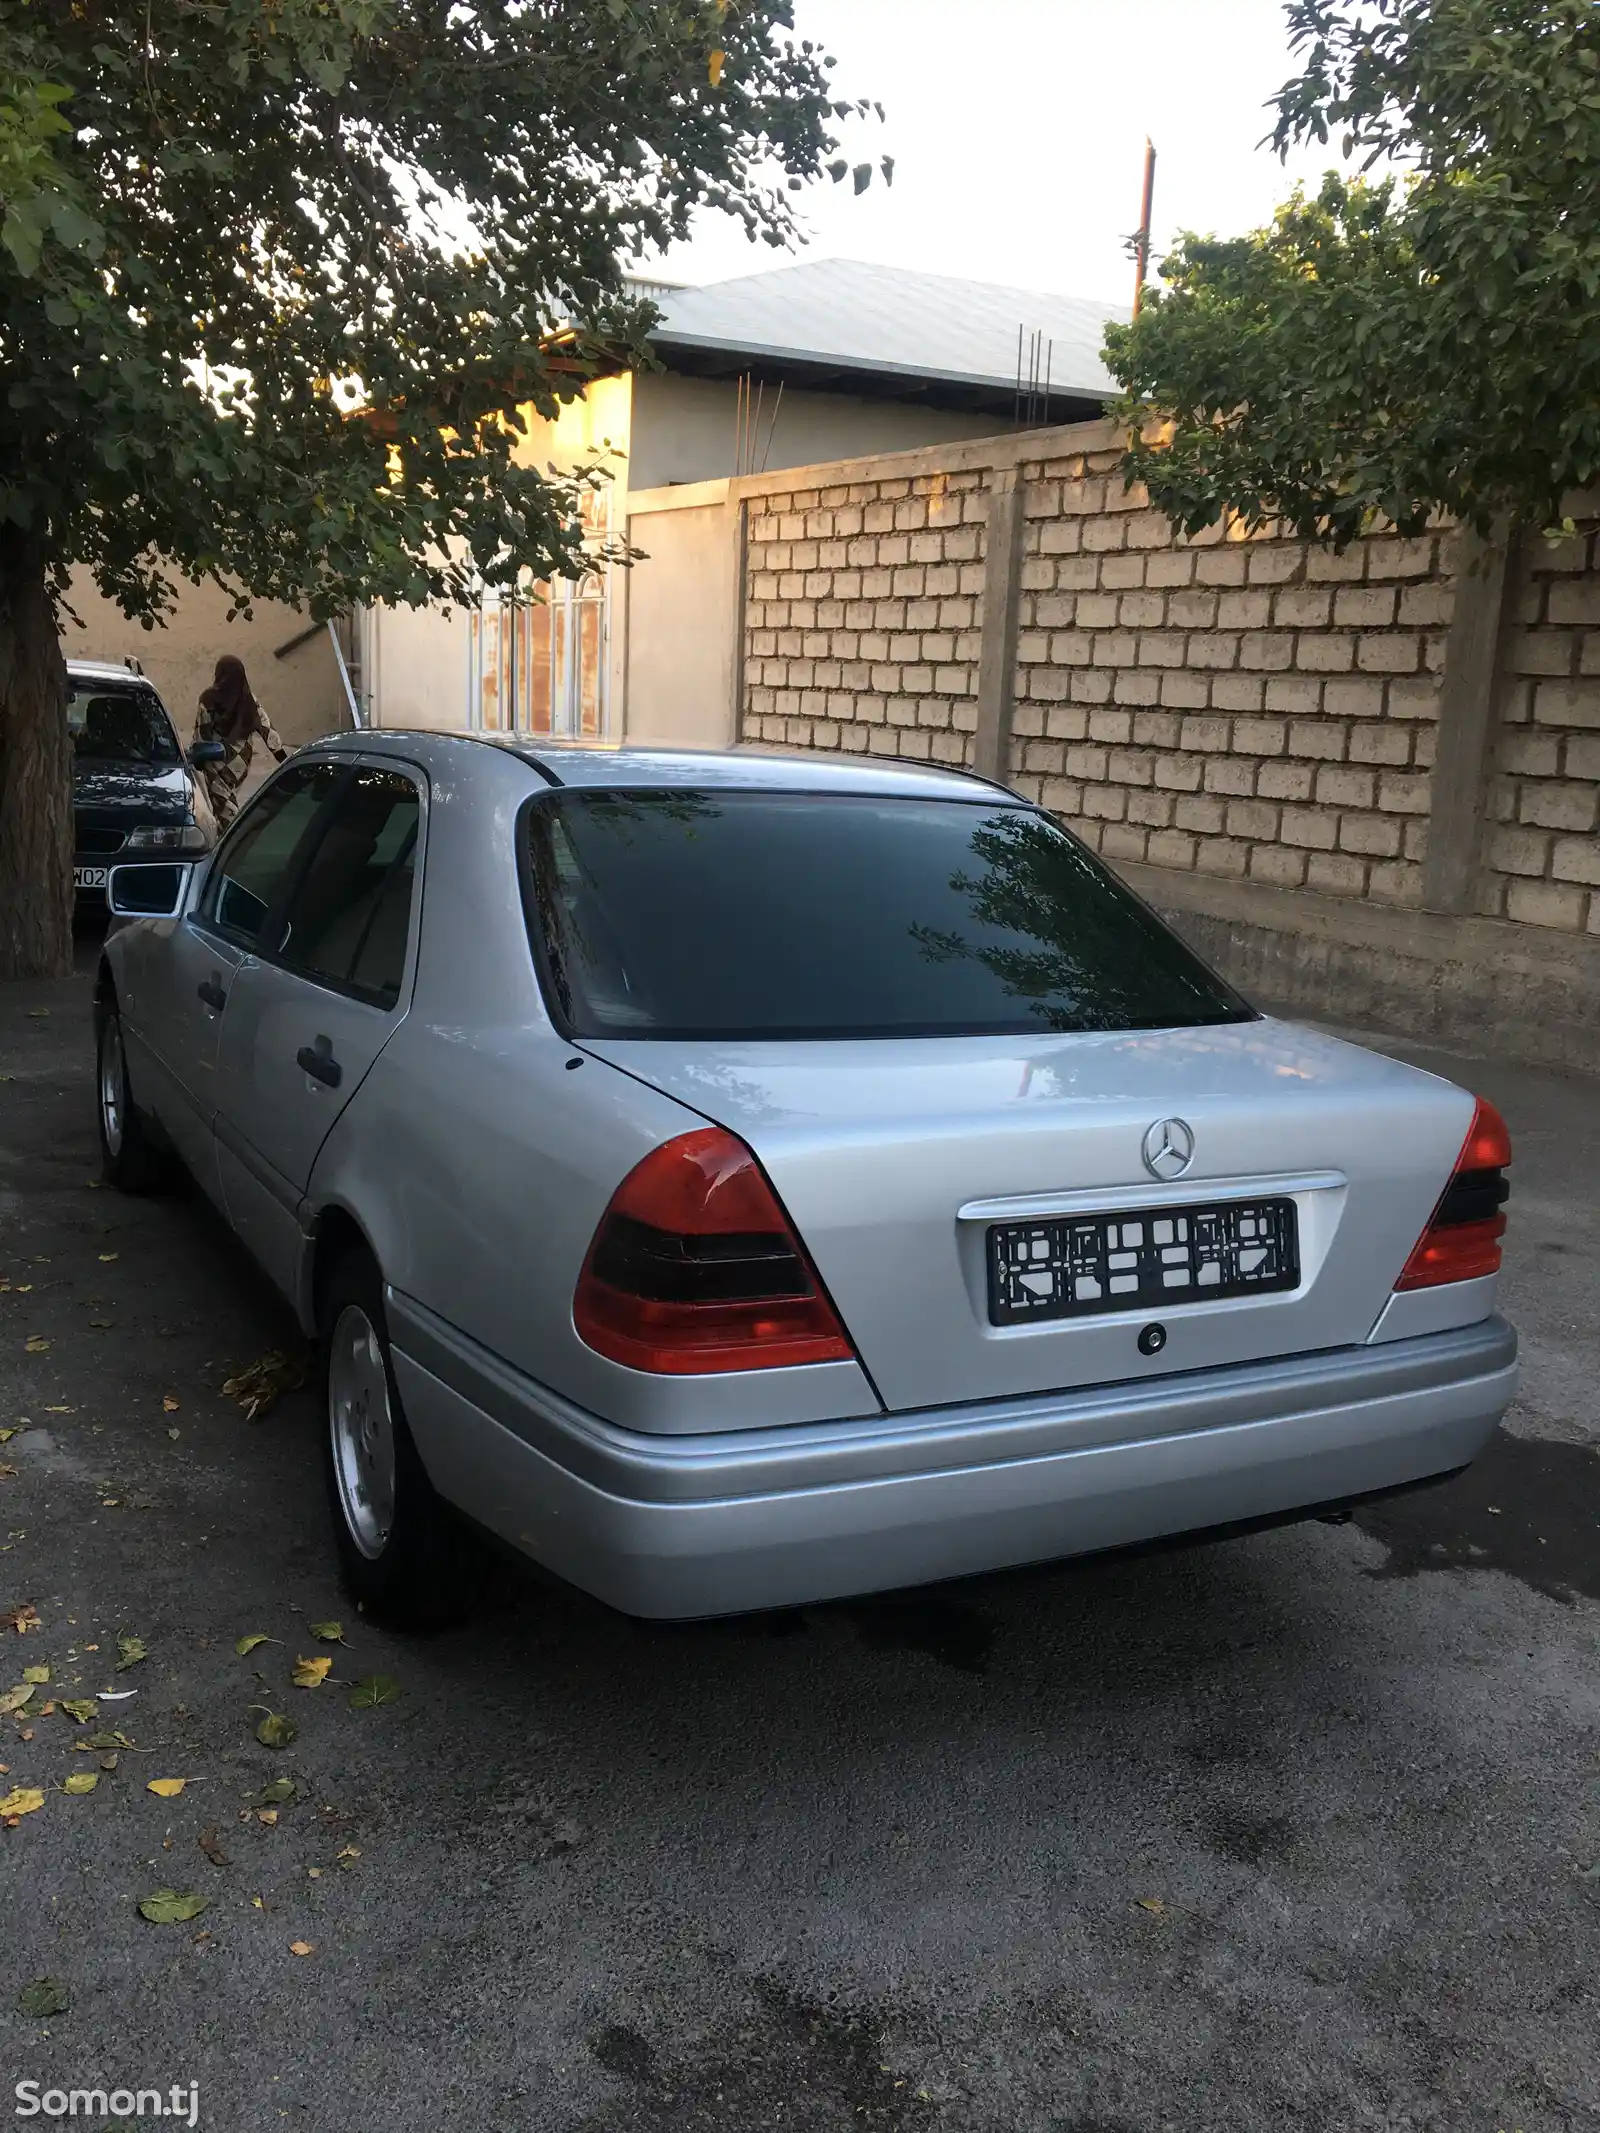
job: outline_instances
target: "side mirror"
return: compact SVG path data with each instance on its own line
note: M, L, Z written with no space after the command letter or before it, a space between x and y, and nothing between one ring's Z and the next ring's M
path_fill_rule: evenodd
M112 867L108 872L106 890L108 907L112 917L174 917L184 904L192 868L185 864L153 862L124 864Z
M226 759L227 750L222 742L214 740L203 740L192 743L185 753L190 766L198 769L210 764L219 763Z

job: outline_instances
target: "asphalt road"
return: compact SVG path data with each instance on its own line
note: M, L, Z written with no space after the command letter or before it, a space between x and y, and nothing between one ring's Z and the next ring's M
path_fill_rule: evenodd
M652 1630L511 1571L473 1627L409 1644L366 1626L334 1586L309 1392L249 1424L221 1382L291 1332L244 1259L195 1200L126 1201L96 1182L86 981L0 992L0 1428L0 1613L31 1601L39 1627L0 1633L0 1692L49 1664L48 1696L136 1689L81 1729L64 1715L0 1719L0 1786L43 1788L44 1806L0 1830L0 2125L20 2080L82 2088L199 2083L199 2124L236 2133L296 2124L317 2133L820 2133L871 2126L892 2133L1514 2133L1600 2128L1600 1338L1596 1332L1600 1083L1417 1051L1502 1104L1518 1144L1508 1303L1525 1336L1525 1394L1504 1435L1468 1478L1333 1528L1314 1525L1211 1547L995 1578L937 1592L731 1624ZM147 1924L135 1904L161 1886L210 1899L190 1924ZM67 1987L64 2014L27 2017L17 1993L43 1975ZM396 1701L352 1710L348 1683L381 1672L401 1685ZM285 1775L298 1795L267 1823L243 1801ZM257 1744L258 1705L298 1720L291 1747ZM127 1736L113 1771L73 1742L96 1728ZM323 1687L290 1684L294 1659L332 1656ZM132 1634L149 1656L118 1674L116 1638ZM348 1649L309 1636L324 1618L343 1619ZM187 1777L181 1797L152 1796L149 1777ZM100 1771L89 1796L58 1789L82 1768Z

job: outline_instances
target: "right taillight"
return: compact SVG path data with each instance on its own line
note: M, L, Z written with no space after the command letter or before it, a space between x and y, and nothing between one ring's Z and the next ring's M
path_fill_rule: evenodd
M1510 1188L1504 1173L1513 1158L1508 1131L1497 1109L1481 1097L1450 1181L1395 1287L1404 1291L1479 1278L1496 1273L1500 1268L1506 1219L1502 1209Z
M606 1210L583 1267L574 1299L574 1321L581 1338L600 1354L637 1370L662 1374L714 1373L854 1358L854 1351L775 1193L750 1150L729 1131L709 1127L679 1136L652 1151L625 1177Z

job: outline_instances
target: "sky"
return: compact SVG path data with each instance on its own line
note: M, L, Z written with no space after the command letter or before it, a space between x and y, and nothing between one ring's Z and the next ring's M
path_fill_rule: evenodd
M1313 182L1334 157L1326 148L1298 154L1286 166L1258 143L1269 128L1265 102L1293 71L1282 0L796 0L796 34L818 40L839 62L832 77L840 96L869 96L885 104L887 122L853 127L846 147L853 161L888 152L896 158L894 183L859 196L826 180L799 197L811 240L803 256L851 258L1114 302L1130 301L1133 271L1124 242L1138 222L1145 137L1158 151L1154 219L1156 257L1176 229L1233 235L1263 224L1297 178ZM748 243L737 226L717 217L667 255L658 271L675 280L706 282L783 265L786 255Z

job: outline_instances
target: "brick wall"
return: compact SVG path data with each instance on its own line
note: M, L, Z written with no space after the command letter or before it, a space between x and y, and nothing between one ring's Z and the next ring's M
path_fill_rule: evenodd
M1209 536L1180 540L1139 491L1123 488L1110 435L1104 428L973 444L870 463L740 484L748 517L741 734L748 740L968 763L979 718L980 631L991 486L997 466L1016 466L1023 496L1018 624L1009 746L1009 779L1112 859L1403 908L1421 905L1446 640L1455 601L1456 534L1445 527L1416 538L1378 535L1339 555L1293 540ZM1575 934L1600 932L1600 526L1586 521L1571 541L1524 545L1496 710L1496 759L1476 893L1481 913Z
M1115 475L1118 454L1101 451L1027 465L1025 552L1012 754L1013 783L1060 814L1110 857L1399 903L1419 901L1438 690L1450 601L1448 536L1372 540L1337 556L1296 541L1204 539L1175 543L1166 520Z
M1478 887L1478 909L1486 915L1600 934L1600 571L1600 527L1586 521L1573 536L1553 544L1537 538L1524 542L1498 699L1499 729L1491 828Z
M985 478L981 469L799 489L751 500L747 541L743 738L797 746L852 750L961 765L970 755L979 649L978 610L984 581Z

